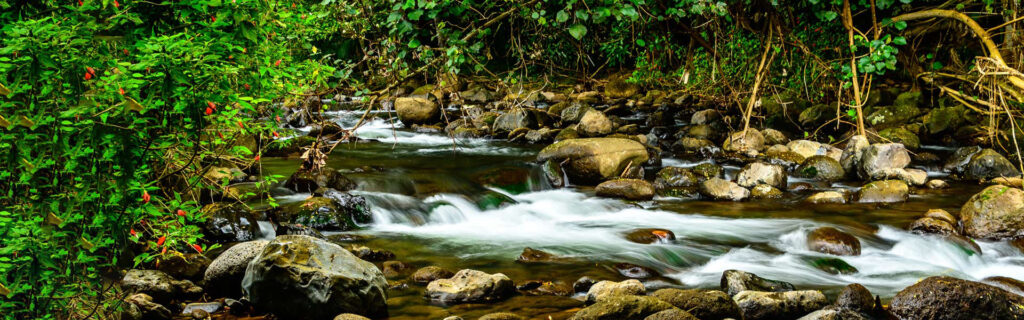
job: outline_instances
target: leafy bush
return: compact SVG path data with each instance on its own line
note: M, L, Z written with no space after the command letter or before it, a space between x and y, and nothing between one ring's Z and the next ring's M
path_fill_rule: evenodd
M117 293L103 277L118 278L117 267L130 267L174 255L207 249L197 225L203 221L198 209L209 200L209 191L224 187L220 182L202 179L207 169L232 163L257 175L260 149L274 139L280 98L323 87L336 70L321 63L313 43L329 23L321 6L254 0L223 0L144 1L122 0L42 1L0 0L0 143L0 297L0 314L9 319L79 318L95 313L114 312Z

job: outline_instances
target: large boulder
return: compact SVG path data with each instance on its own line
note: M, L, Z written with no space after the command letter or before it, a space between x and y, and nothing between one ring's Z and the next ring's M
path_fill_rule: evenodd
M1015 165L1001 154L992 149L984 149L973 155L967 164L963 173L964 177L968 179L989 179L1001 177L1020 177L1021 173Z
M387 282L381 271L371 263L358 258L340 246L318 238L300 235L283 235L274 239L250 262L242 283L243 290L251 303L284 319L331 319L340 313L352 313L374 318L387 317L386 292Z
M858 190L858 202L865 203L881 203L902 202L907 200L909 196L909 186L905 181L899 180L882 180L869 183Z
M500 115L495 120L493 126L493 132L507 134L520 129L525 129L536 128L537 124L536 120L528 110L523 108L518 108Z
M972 319L1024 319L1024 297L1017 295L996 287L977 282L942 276L934 276L925 279L900 291L891 301L891 312L901 319L965 320Z
M741 311L735 301L726 293L718 290L682 289L669 288L657 290L650 295L668 303L678 308L687 311L697 318L703 320L742 319Z
M653 198L655 191L654 186L650 183L646 181L638 179L618 179L606 181L600 184L594 189L598 196L605 197L620 198L628 200L649 200Z
M216 295L235 296L241 292L241 283L248 265L263 249L270 242L265 240L256 240L237 244L229 248L219 255L209 266L206 270L203 279L204 285L208 292Z
M647 317L656 313L675 308L670 304L650 296L619 295L609 297L579 311L574 314L570 319L573 320L643 320Z
M737 184L743 187L750 188L759 184L763 184L778 188L786 188L788 177L785 168L780 165L772 164L768 164L760 162L755 162L747 165L742 169L737 177Z
M807 245L810 250L835 255L859 255L861 251L860 241L856 237L832 227L821 227L811 231L807 237Z
M962 147L957 149L948 157L943 165L943 171L953 173L962 174L965 170L967 165L971 160L973 156L981 152L982 148L979 146L969 146L967 147Z
M643 284L639 281L635 279L631 279L618 282L604 280L592 285L587 292L586 297L586 301L589 303L597 302L612 296L623 295L642 295L646 293L646 290Z
M601 111L590 109L583 116L579 121L579 124L576 131L583 137L595 137L604 136L612 133L613 127L612 121Z
M513 283L508 277L501 273L490 274L480 271L468 269L463 269L450 278L431 281L427 286L425 295L433 300L448 304L499 301L512 295L515 290Z
M700 194L714 200L742 201L750 196L750 191L734 182L718 178L712 178L702 182L700 185Z
M743 291L736 294L733 298L739 306L746 320L793 319L801 317L826 306L828 301L824 294L815 290L804 290L800 291L774 292L752 291Z
M846 174L846 172L838 161L828 156L821 155L818 155L807 158L796 170L796 174L803 177L824 181L835 181L843 179Z
M217 242L236 242L253 240L260 237L262 234L255 214L243 205L236 203L218 202L204 206L200 211L206 220L202 227L205 239Z
M202 289L190 281L186 280L179 280L175 279L163 272L155 270L130 269L125 275L121 281L121 288L128 292L135 293L142 293L151 297L158 302L168 302L172 300L181 300L194 298L202 293Z
M428 99L420 97L404 97L396 99L394 104L396 112L400 121L408 126L415 124L428 124L436 122L440 120L441 110L440 106Z
M762 278L752 273L736 270L727 270L723 273L720 284L722 289L731 296L733 296L742 291L763 291L780 292L791 291L796 288L790 283Z
M805 158L807 158L818 155L826 155L829 149L829 146L818 142L807 140L794 140L787 143L786 146L790 151L798 154Z
M560 163L565 162L564 168L565 172L573 183L580 184L596 184L620 176L626 170L640 172L643 164L648 160L648 153L645 146L637 141L621 138L585 138L560 141L546 147L538 155L538 161L546 161L550 160ZM635 177L639 174L630 174Z
M862 178L869 179L875 171L887 169L903 169L910 163L911 159L906 149L902 144L896 143L886 143L882 144L873 144L864 150L860 160L860 168L859 173Z
M1010 239L1024 236L1024 193L1021 189L998 185L993 185L972 196L960 210L960 220L965 235L976 238L987 239Z

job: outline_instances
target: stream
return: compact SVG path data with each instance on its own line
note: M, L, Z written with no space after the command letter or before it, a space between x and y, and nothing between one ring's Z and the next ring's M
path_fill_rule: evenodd
M955 182L947 189L921 190L905 203L882 205L874 204L810 205L800 201L810 192L788 192L783 199L740 202L718 202L685 198L657 197L652 201L633 202L595 197L592 187L551 188L534 159L542 146L518 145L499 140L475 139L454 139L442 133L416 132L381 114L357 130L357 136L368 141L341 144L328 159L328 168L340 169L360 186L353 193L364 196L372 208L374 222L355 234L365 235L360 244L393 252L399 260L416 268L435 264L453 271L468 268L507 275L518 284L530 279L571 284L582 276L620 281L637 268L624 270L623 263L647 267L655 273L642 279L649 291L660 287L717 288L723 271L737 268L767 278L789 282L802 289L819 289L833 297L846 284L860 283L884 300L926 276L943 275L979 281L990 276L1004 276L1024 280L1024 254L1005 242L977 242L983 254L977 254L960 243L933 236L922 236L905 231L905 226L933 207L956 213L969 197L984 188L980 185ZM452 313L469 318L493 312L514 312L524 316L558 319L567 317L582 304L571 297L539 296L517 296L499 303L438 306L423 298L423 286L409 282L408 288L388 291L391 319L441 318ZM857 236L862 244L862 255L838 257L858 271L846 274L833 274L814 266L832 256L808 250L805 239L811 229L828 225ZM638 228L670 229L678 239L652 244L630 242L625 235ZM526 246L566 258L562 264L525 264L514 261ZM298 168L299 159L264 159L263 172L287 177ZM345 128L353 127L363 112L338 111L327 114ZM309 194L274 195L279 202L299 201ZM697 163L680 159L663 159L663 165L689 166ZM647 167L649 177L661 168ZM791 177L790 184L806 181ZM930 175L943 175L931 167ZM729 175L738 168L726 166ZM832 187L857 187L838 183Z

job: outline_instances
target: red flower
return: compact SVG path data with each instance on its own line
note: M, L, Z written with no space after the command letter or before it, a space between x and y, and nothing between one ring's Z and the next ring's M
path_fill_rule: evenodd
M202 253L203 251L202 247L201 246L197 244L193 244L192 246L198 253Z
M276 131L272 132L272 133L274 137L275 138L279 138L279 134Z
M120 6L119 2L116 0L113 1L113 5L115 8L119 8Z
M260 155L256 155L254 159L256 161L260 161L261 157Z
M274 65L276 66L280 66L281 62L281 61L279 58L275 63Z
M214 109L216 109L216 105L212 102L208 101L207 103L209 108L216 110Z
M244 129L244 125L242 121L238 121L237 124L239 127Z
M81 6L79 7L84 6L83 1L79 0L78 3L78 5Z
M95 69L91 67L86 67L88 73L91 74L95 75Z
M217 132L217 133L219 137L219 138L224 139L224 136L221 132Z
M275 120L278 122L281 122L281 118L279 116L275 116Z
M88 80L92 79L92 74L90 73L86 73L84 77L84 80Z
M165 242L166 238L165 236L162 236L158 238L157 243L158 246L162 246Z
M216 16L211 16L211 22L216 22Z
M142 197L142 198L143 203L149 203L151 199L151 198L147 191L144 191Z
M168 247L163 247L161 251L161 254L166 254L167 248Z
M184 210L178 209L176 213L179 216L186 216L186 212Z
M251 88L249 84L244 84L244 88L247 90L251 90L249 89Z
M124 55L128 55L129 53L127 49L123 49L123 51Z
M123 95L121 96L125 95L125 90L122 88L117 89L119 90L120 95Z
M132 228L129 233L130 233L130 235L134 237L137 236L137 232Z
M205 110L205 115L211 115L213 113L213 109L209 107L208 106Z

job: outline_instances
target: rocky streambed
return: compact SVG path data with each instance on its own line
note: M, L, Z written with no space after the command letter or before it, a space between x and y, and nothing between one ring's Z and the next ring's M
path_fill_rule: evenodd
M421 88L385 107L335 150L323 172L299 171L298 147L317 137L337 139L362 118L362 111L346 111L344 102L323 113L327 123L297 112L285 119L295 136L267 146L260 174L282 176L279 186L259 186L247 181L244 170L222 169L239 175L203 212L208 215L207 238L224 244L228 249L126 274L121 287L138 294L128 298L135 318L218 318L275 317L285 319L522 319L972 319L981 311L995 319L1024 318L1024 243L1024 198L1017 169L1001 153L981 147L953 147L925 135L917 141L846 136L841 143L814 142L776 129L729 129L736 117L696 105L690 97L668 93L640 94L627 87L617 90L566 95L537 92L500 97L480 87L463 92L461 103L443 104L430 88ZM923 102L914 102L912 95L901 95L890 103L901 108L876 107L877 112L899 114L902 120L884 135L938 126ZM913 104L916 114L902 117L907 104ZM281 206L268 207L268 194Z

